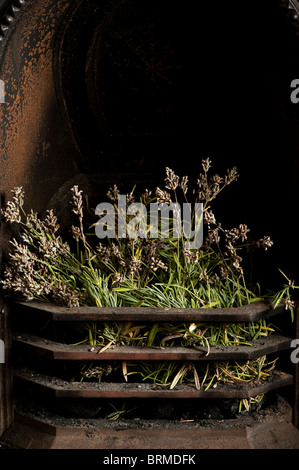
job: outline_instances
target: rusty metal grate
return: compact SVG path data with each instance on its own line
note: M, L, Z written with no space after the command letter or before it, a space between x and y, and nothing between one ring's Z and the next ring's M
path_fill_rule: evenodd
M129 360L140 361L229 361L248 360L290 349L292 338L278 333L253 341L247 346L211 346L208 357L206 347L187 348L183 347L146 347L122 346L111 348L99 353L99 348L86 345L73 345L60 343L26 332L17 331L14 336L14 346L19 355L40 357L57 364L61 361L79 362L88 361L116 361L120 362ZM276 371L266 380L254 380L249 383L231 385L219 384L216 389L197 390L195 386L182 384L171 390L154 384L134 383L112 383L69 382L36 370L28 366L15 371L15 383L32 387L42 393L56 397L113 398L204 398L213 398L224 399L253 397L265 392L294 384L293 375L282 371ZM177 322L188 321L248 322L283 314L283 306L273 310L262 303L231 309L159 309L137 308L77 308L71 309L35 302L20 302L15 304L13 309L18 318L36 319L43 317L52 323L66 324L70 322L101 321L137 321L160 322L170 321Z
M207 357L207 347L202 346L193 348L175 347L170 347L162 348L157 347L117 346L99 353L100 348L92 347L88 345L67 345L27 334L14 335L13 340L16 346L22 347L24 351L28 351L46 358L56 360L89 361L112 360L120 360L149 361L158 360L184 361L239 360L251 360L262 356L289 349L292 341L291 338L278 334L261 339L249 342L250 346L211 346Z
M263 318L268 318L272 316L276 316L284 312L284 308L282 304L276 308L269 308L265 303L261 302L255 303L237 308L164 308L134 307L81 307L75 308L61 307L51 304L33 301L35 302L18 302L14 304L14 311L35 318L43 316L52 321L70 322L83 321L138 321L157 322L161 321L166 322L171 321L178 322L182 321L191 322L197 321L222 322L248 322L257 321Z
M216 389L209 389L208 391L198 390L193 386L189 385L177 385L175 389L171 390L148 384L120 383L94 383L66 382L60 379L38 374L31 370L24 370L16 372L15 377L19 383L24 383L33 387L40 392L59 398L142 398L151 399L156 398L195 399L205 398L230 399L234 398L239 399L254 397L260 394L289 385L292 385L293 381L292 375L282 372L275 372L269 381L254 381L250 385L242 386L237 385L233 386L218 385Z

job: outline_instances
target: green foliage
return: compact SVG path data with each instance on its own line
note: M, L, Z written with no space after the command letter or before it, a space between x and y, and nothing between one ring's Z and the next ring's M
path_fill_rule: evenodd
M136 201L133 192L126 195L127 206L125 212L117 204L119 192L116 186L108 191L108 196L115 209L116 221L115 239L106 239L101 242L84 227L83 197L77 186L72 187L72 210L78 221L71 228L73 243L64 242L59 234L59 225L53 210L48 210L42 221L32 209L27 215L23 208L25 195L20 187L12 190L12 200L2 212L8 223L18 222L20 230L20 237L11 241L12 250L1 281L2 287L11 294L20 294L29 300L36 299L73 307L85 305L90 306L136 306L170 308L235 307L266 299L265 294L261 294L259 286L248 287L242 264L241 254L260 247L267 249L273 244L268 235L256 241L249 238L249 228L241 223L238 228L224 229L221 223L217 222L210 205L223 189L238 178L236 169L227 170L227 174L222 177L218 175L209 176L211 160L202 160L203 171L199 176L196 187L192 192L196 202L202 203L205 235L202 248L188 249L184 238L173 237L176 220L171 219L168 238L164 238L163 226L159 228L156 238L151 238L151 224L149 214L144 236L118 238L119 217L125 218L128 227L133 218L128 209ZM154 197L147 189L139 200L146 206L155 201L169 205L173 200L179 202L179 195L187 202L188 177L179 178L172 170L166 167L165 190L157 188ZM296 288L290 280L274 298L275 306L284 299L286 308L293 309L293 303L290 297L290 290ZM181 234L184 228L181 220Z
M191 323L180 323L172 324L163 322L151 324L143 324L128 322L121 322L85 323L80 328L81 340L75 344L89 344L100 348L99 353L108 347L121 346L146 346L163 347L174 346L191 347L204 346L208 348L219 345L229 346L237 344L240 345L245 345L249 342L272 334L275 330L275 326L270 324L265 319L254 322L244 323L236 323L232 322L224 323L209 323L205 322Z
M118 306L174 308L238 307L262 300L266 300L275 307L282 301L293 315L294 302L291 297L292 291L299 288L282 272L287 281L278 292L265 295L259 285L248 283L248 273L243 273L242 260L255 249L271 247L273 243L268 235L256 241L249 237L250 228L243 224L227 230L218 222L211 208L211 203L223 189L237 179L238 175L234 167L221 177L217 174L210 176L211 160L202 160L202 171L197 179L196 188L189 190L187 176L179 177L170 169L166 168L165 189L156 188L155 195L146 189L139 199L146 207L153 202L168 204L181 198L186 203L188 190L194 197L194 203L199 202L203 205L204 240L201 248L189 249L184 238L174 237L175 219L170 219L170 230L168 236L164 237L164 227L160 226L155 238L151 237L151 221L147 220L144 237L117 237L119 218L125 216L127 227L134 216L126 211L123 215L117 205L119 191L115 185L107 194L114 207L116 216L115 238L99 241L90 231L96 224L91 222L85 227L82 191L75 185L72 189L72 210L77 220L70 228L71 236L67 243L59 234L59 224L52 208L42 220L32 209L28 214L24 210L24 194L21 187L12 190L12 198L2 212L7 222L19 224L19 236L11 241L11 251L1 279L2 288L11 295L19 295L28 300L35 299L70 307L87 306ZM102 323L86 323L80 326L78 344L86 343L100 348L99 353L110 347L129 345L153 347L181 346L186 347L205 347L208 354L211 346L244 344L272 333L275 329L264 320L253 323L208 324L203 322L188 324L148 323L142 324L108 322ZM256 378L260 380L266 379L275 365L275 361L269 363L263 357L245 363L214 362L199 366L191 363L163 362L131 364L123 361L120 367L124 380L129 381L131 375L156 385L173 388L178 384L188 382L206 390L223 382L243 383ZM112 367L85 365L81 371L80 380L101 380L111 373ZM117 419L127 411L124 406L121 410L116 408L108 415L108 419ZM136 200L132 192L126 195L127 208ZM241 400L240 409L249 409L250 400ZM257 403L261 398L257 397L252 400Z

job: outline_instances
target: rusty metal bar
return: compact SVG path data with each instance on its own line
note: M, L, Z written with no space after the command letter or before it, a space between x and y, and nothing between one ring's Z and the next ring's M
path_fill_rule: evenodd
M0 364L0 437L6 429L13 423L13 408L12 385L13 382L11 360L11 350L12 340L9 310L8 306L0 299L0 338L4 347L3 356L1 353Z
M52 341L35 336L26 334L22 334L14 336L13 341L15 346L43 357L54 360L64 360L81 361L88 360L92 361L111 360L135 360L148 361L163 360L178 361L183 360L187 361L210 360L250 360L273 353L284 350L289 349L292 339L282 335L275 334L249 342L250 346L245 345L221 346L212 346L207 356L208 348L203 346L194 348L178 347L153 348L147 347L125 346L119 346L105 350L101 353L99 347L87 345L68 345Z
M20 313L26 315L38 316L39 318L43 315L53 321L65 321L69 322L86 321L145 321L150 322L169 321L182 322L210 321L225 322L229 321L236 322L248 322L255 321L283 313L285 306L279 305L276 309L269 307L266 303L260 302L233 308L164 308L134 307L83 307L73 308L61 307L48 303L32 301L30 302L14 302L13 307L14 313Z
M266 392L289 385L293 384L293 376L284 372L276 371L267 381L254 381L249 384L218 384L217 388L211 388L207 390L197 390L193 384L178 385L172 390L151 384L137 383L97 383L75 382L67 382L57 378L39 374L33 371L23 369L15 373L15 380L19 382L35 388L40 392L58 398L160 398L191 399L210 398L225 399L236 398L240 399L253 397Z

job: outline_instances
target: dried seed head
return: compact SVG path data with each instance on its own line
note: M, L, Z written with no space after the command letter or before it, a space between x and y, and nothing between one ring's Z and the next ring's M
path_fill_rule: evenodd
M71 288L70 287L66 282L60 281L53 286L52 297L53 295L53 300L59 304L59 305L63 305L69 307L79 307L80 305L80 293L75 290Z
M181 188L184 194L186 194L188 190L188 176L183 176L181 180Z
M34 230L40 225L40 221L38 218L38 214L31 209L29 213L26 216L26 225L29 230Z
M183 252L184 254L188 264L192 262L195 263L198 261L199 257L199 251L197 250L192 250L185 248L184 247Z
M72 212L82 219L83 217L83 205L82 190L79 191L77 185L75 185L71 190L73 194L71 204L73 207Z
M54 214L54 212L51 208L51 210L47 210L45 219L44 220L41 224L45 232L53 236L59 229L59 225L57 222L57 218Z
M24 193L22 187L15 187L11 192L12 194L14 203L19 207L23 207L24 201Z
M137 273L141 268L142 263L140 259L138 259L134 256L133 256L130 261L129 266L129 271L131 275L133 275Z
M291 300L288 298L287 297L284 301L286 311L287 310L293 310L291 309L295 308L295 302Z
M79 227L75 227L73 224L71 228L72 237L78 242L80 238L81 234L80 228Z
M204 211L204 219L205 223L209 226L212 224L213 225L217 225L214 213L210 209L209 211L208 209Z
M234 181L239 177L239 175L237 171L237 168L234 166L233 168L229 170L228 168L227 173L227 174L224 179L225 180L225 184L228 185Z
M147 189L145 189L145 191L141 196L143 202L146 206L148 204L151 198L152 191L150 191Z
M21 210L23 206L24 202L24 193L22 187L17 187L12 190L11 191L12 197L12 201L8 201L7 205L5 209L1 210L1 212L6 221L12 223L17 222L15 223L20 223L21 221Z
M118 262L121 266L125 266L127 265L126 261L122 252L116 244L112 242L111 244L110 251L110 256L112 256L113 255L117 260L117 264Z
M103 245L102 243L98 243L96 250L98 254L98 257L101 261L106 262L108 261L112 253L111 252L111 248L108 246Z
M9 201L5 209L1 211L4 218L7 222L14 223L14 222L19 223L21 222L21 218L20 211L18 207L13 201Z
M209 281L209 277L207 272L205 268L203 269L202 270L200 274L200 278L199 276L200 280L202 280Z
M212 162L208 157L207 159L203 159L202 162L202 166L205 173L207 173L209 170L211 166Z
M120 192L117 187L117 185L114 185L113 188L110 188L107 193L108 198L114 202L118 200L118 196L120 193Z
M219 227L215 227L217 228L211 229L209 228L207 235L205 239L205 247L208 247L214 244L215 243L218 245L220 243L220 239L219 232L220 228Z
M219 185L223 183L223 177L221 177L217 174L213 175L210 179L211 183L215 185Z
M121 283L125 282L126 280L125 276L122 274L118 272L117 271L114 275L114 280L112 284Z
M231 228L233 229L223 231L225 232L225 235L227 242L228 240L227 246L231 245L231 244L236 242L239 239L240 235L240 231L236 228Z
M163 190L159 189L161 188L156 188L156 190L157 202L160 203L166 202L167 204L171 204L171 196L167 191Z
M111 365L108 365L104 364L106 365L92 367L83 372L83 375L88 378L95 378L101 381L101 378L103 374L107 376L108 375L109 375L112 371L113 370Z
M150 268L155 272L156 271L160 268L166 271L167 271L168 268L167 267L161 260L154 257L152 257L150 264Z
M175 174L173 170L172 170L168 167L166 167L166 172L165 185L166 189L174 190L178 187L180 178Z
M257 246L260 247L264 248L266 250L271 247L272 247L273 243L269 236L264 236L264 238L259 239L257 242Z
M245 242L243 241L247 240L247 233L251 231L250 230L247 226L248 225L240 224L239 227L239 231L242 242Z
M135 201L135 198L133 194L133 192L126 194L126 202L127 208L131 203L132 205Z
M229 272L227 268L222 265L221 266L220 264L219 269L220 278L224 280L228 278L229 276Z

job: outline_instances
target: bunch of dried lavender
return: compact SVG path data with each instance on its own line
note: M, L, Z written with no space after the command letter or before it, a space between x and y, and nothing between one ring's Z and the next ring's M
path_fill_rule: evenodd
M107 195L114 205L115 211L115 223L116 227L115 234L115 239L111 240L107 239L97 244L94 249L96 255L93 259L93 264L108 276L112 275L114 290L118 288L123 289L125 284L130 287L138 288L149 284L155 276L157 271L167 271L167 267L160 256L165 250L169 249L169 244L164 240L160 238L151 238L148 224L146 228L146 237L131 237L128 233L126 237L118 237L118 229L119 219L126 218L127 226L134 215L128 215L128 209L131 204L135 202L135 198L132 192L126 195L126 208L119 208L117 204L120 192L115 184L108 192ZM141 195L140 200L145 206L154 200L159 200L159 197L153 198L152 192L147 190ZM161 201L165 202L168 193L165 190L161 196Z
M24 194L20 187L12 191L12 199L2 213L7 222L20 224L20 239L11 240L11 251L1 282L3 288L13 294L18 293L28 299L38 299L72 307L81 305L112 306L128 305L158 307L228 307L239 306L259 300L261 296L248 289L242 265L241 252L261 247L267 250L272 244L270 237L266 236L256 241L248 239L250 230L245 224L227 230L218 222L211 208L211 203L223 189L238 178L236 168L230 170L222 177L218 175L208 176L212 162L208 159L202 161L203 172L199 176L196 189L193 193L196 201L203 203L203 218L205 230L204 244L201 248L193 250L187 247L183 238L151 238L148 224L145 237L107 239L94 245L84 229L84 212L82 192L76 185L72 189L72 210L78 221L71 228L71 234L76 243L76 252L59 235L59 226L53 210L48 210L44 219L40 219L32 210L27 214L23 210ZM239 364L237 371L220 362L215 370L197 370L193 364L180 364L178 370L175 363L147 364L145 369L129 369L133 366L123 362L122 369L126 380L130 373L140 373L143 379L150 377L173 388L177 383L186 380L193 380L197 388L215 386L221 381L240 381L240 375L258 377L266 376L272 367L263 371L264 363L250 363L251 372L247 374ZM220 330L218 326L193 324L175 331L169 324L159 342L167 343L176 339L181 341L184 346L203 344L209 347L222 341L226 344L241 343L241 336L236 328ZM158 332L154 325L151 330L140 331L142 327L130 324L123 326L117 324L113 329L107 325L99 332L94 328L93 344L99 344L99 336L108 343L103 344L103 349L120 342L125 344L139 342L152 347ZM168 167L166 167L165 189L156 188L155 197L147 189L140 198L143 203L148 205L153 200L168 204L173 200L179 201L179 190L186 202L189 189L187 176L180 177ZM288 279L288 283L274 297L274 305L284 299L286 307L292 310L293 306L289 291L297 287ZM85 370L84 378L101 380L102 376L112 371L99 368ZM115 186L108 191L108 196L113 203L117 203L120 190ZM251 332L242 332L242 340L246 340L249 333L255 337L260 331L253 324ZM127 206L135 200L131 192L126 198Z
M23 211L24 193L20 187L12 191L12 199L1 213L9 223L16 222L20 227L20 240L11 240L12 250L1 282L4 289L22 294L29 299L36 298L51 301L70 306L87 305L137 305L167 307L238 306L259 300L261 294L252 292L247 286L242 265L242 253L260 247L267 250L273 243L268 235L256 241L249 238L250 229L244 224L227 230L218 222L211 208L211 203L222 190L238 178L237 169L233 168L223 176L209 174L212 164L211 159L202 160L202 173L198 176L196 189L192 191L195 202L203 202L204 243L200 249L188 249L183 238L175 238L170 235L167 239L159 233L155 239L150 237L150 219L146 228L146 236L106 239L94 245L84 228L84 208L82 192L76 185L72 189L71 207L78 222L71 227L71 233L77 247L75 251L59 236L59 226L53 210L48 210L43 221L32 210L27 214ZM178 201L181 195L186 202L189 189L188 176L179 177L172 169L166 167L165 189L156 188L155 196L146 189L139 200L146 205L153 201L170 204L172 200ZM116 218L121 215L118 210L117 203L120 192L115 184L106 194L115 206ZM287 308L294 308L289 293L295 286L291 282L276 298L285 299ZM133 192L126 195L127 208L135 199ZM126 210L127 223L133 217Z
M119 291L119 295L126 304L167 307L199 307L208 305L213 306L226 307L237 306L263 299L258 288L256 293L248 288L242 264L243 258L243 253L251 252L256 248L262 248L266 250L274 244L268 235L256 241L249 236L250 229L244 224L228 229L218 222L211 208L211 203L225 187L237 180L238 176L236 168L228 169L226 175L222 176L217 175L209 176L212 163L210 159L202 160L203 172L198 176L197 187L193 192L196 202L202 202L204 211L203 218L205 230L204 245L199 249L191 250L186 248L183 239L176 240L168 239L163 241L163 249L158 251L158 262L154 255L151 263L144 257L143 262L144 269L152 268L155 274L146 278L147 282L136 285L126 282L126 277L121 277L122 287ZM188 176L179 177L167 166L166 170L165 189L156 188L156 200L161 203L171 204L172 200L179 201L179 190L187 201L188 183ZM294 304L290 300L290 289L296 288L293 283L289 283L288 290L283 290L274 297L285 301L286 308L292 310ZM146 247L151 242L146 239Z
M212 165L211 160L207 159L202 161L203 172L199 176L197 183L197 189L192 191L196 202L203 202L205 233L204 243L201 249L190 250L185 247L184 239L175 240L164 240L164 249L159 252L159 263L154 265L168 268L163 270L160 269L149 285L138 286L138 291L132 287L132 291L121 294L125 301L134 304L134 299L140 302L143 296L143 305L150 305L154 300L161 306L198 306L211 305L226 306L241 305L258 299L259 298L246 287L242 263L241 251L259 247L269 248L272 242L268 236L256 242L248 239L249 228L244 224L240 224L238 228L224 229L221 223L218 223L210 205L211 201L226 187L239 177L235 167L227 171L226 175L222 177L217 174L210 177L209 172ZM170 204L172 200L179 201L179 190L181 190L185 201L187 201L188 183L188 177L184 175L181 179L173 170L166 167L165 189L156 188L157 202ZM148 259L144 264L148 267Z
M9 260L5 268L1 282L2 288L12 293L19 293L27 299L38 299L46 301L52 300L53 302L71 307L79 306L82 295L76 285L76 281L73 275L78 267L78 263L72 254L69 245L62 240L57 234L59 227L57 219L52 210L47 211L44 220L39 219L36 213L31 210L27 215L23 209L24 195L22 188L17 188L12 191L12 200L2 212L5 219L11 223L18 222L20 229L19 237L21 241L15 239L11 240L11 250L9 254Z

